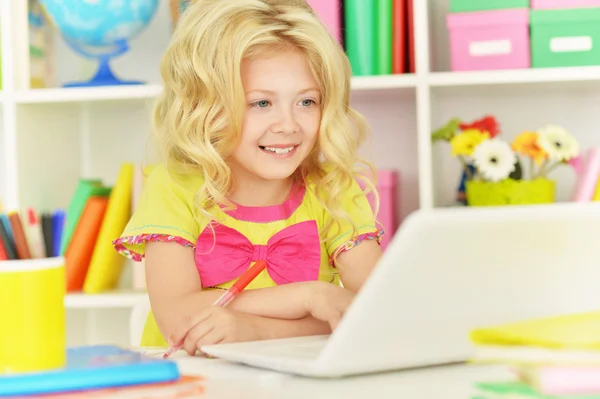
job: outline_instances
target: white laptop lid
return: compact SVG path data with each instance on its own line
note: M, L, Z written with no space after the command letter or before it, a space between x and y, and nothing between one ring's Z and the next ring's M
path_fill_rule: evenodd
M470 330L482 326L556 314L600 309L600 204L573 204L538 206L487 208L451 208L416 212L407 218L389 246L381 261L336 330L318 361L319 365L337 370L399 368L466 360L472 349L468 337Z

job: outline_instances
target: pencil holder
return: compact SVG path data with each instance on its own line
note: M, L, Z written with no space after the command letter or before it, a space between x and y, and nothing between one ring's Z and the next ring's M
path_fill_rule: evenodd
M64 257L41 259L0 261L0 319L2 323L0 330L0 374L20 373L50 370L63 367L66 362L66 329L64 301L65 289Z

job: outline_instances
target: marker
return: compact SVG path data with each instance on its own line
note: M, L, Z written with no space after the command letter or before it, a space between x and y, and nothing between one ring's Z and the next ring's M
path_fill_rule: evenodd
M263 260L259 260L251 267L242 274L239 279L216 300L213 304L213 306L225 307L243 291L249 283L253 281L265 268L266 264ZM174 345L163 355L163 359L166 359L183 346L183 340Z

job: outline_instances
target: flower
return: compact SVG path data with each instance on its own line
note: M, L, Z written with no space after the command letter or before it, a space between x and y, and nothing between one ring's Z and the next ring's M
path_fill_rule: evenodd
M483 132L487 132L491 138L495 137L500 133L499 126L496 120L493 116L486 116L483 118L470 123L461 123L459 126L461 130L475 129Z
M481 143L489 138L489 134L475 129L470 129L462 132L456 135L451 139L450 143L452 147L452 155L455 156L462 155L467 156L471 156L476 147Z
M561 162L567 162L579 154L579 146L577 141L571 136L567 130L560 126L556 125L548 125L539 129L538 145L548 153L548 159Z
M540 165L543 160L547 159L548 155L546 151L541 147L539 146L538 141L539 134L536 132L525 131L515 138L512 144L512 148L517 152L534 160L537 165Z
M495 138L483 142L477 146L473 154L473 161L479 173L487 180L495 182L505 179L515 170L517 159L515 154L508 143L499 139Z

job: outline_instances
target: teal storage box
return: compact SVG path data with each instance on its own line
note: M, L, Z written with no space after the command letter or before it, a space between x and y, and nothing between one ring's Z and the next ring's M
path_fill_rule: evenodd
M563 67L600 65L600 7L596 8L548 9L533 9L530 14L531 34L531 61L532 67Z
M450 0L450 12L455 13L475 11L482 11L517 8L529 8L530 4L530 0Z

